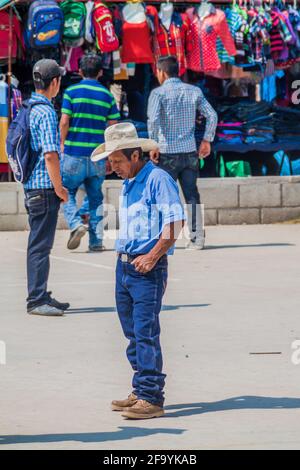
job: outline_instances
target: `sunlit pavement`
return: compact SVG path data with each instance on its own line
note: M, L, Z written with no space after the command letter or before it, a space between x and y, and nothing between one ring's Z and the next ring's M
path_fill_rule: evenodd
M108 252L94 254L87 253L87 239L75 253L67 251L68 232L58 232L52 258L50 288L58 300L71 302L72 309L63 318L44 318L27 315L25 308L26 288L25 265L27 233L0 232L0 275L1 297L0 332L0 369L1 387L0 414L0 449L225 449L300 448L300 350L300 328L300 224L266 226L212 227L207 228L207 250L198 252L184 250L182 240L170 262L169 283L161 315L162 341L167 377L165 417L146 421L126 421L117 413L110 412L110 400L126 397L131 390L131 372L125 355L126 341L123 337L115 309L114 296L114 267L116 259L112 240L105 240Z

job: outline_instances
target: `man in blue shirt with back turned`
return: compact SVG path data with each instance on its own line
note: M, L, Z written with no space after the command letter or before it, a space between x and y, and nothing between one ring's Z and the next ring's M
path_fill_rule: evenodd
M98 80L102 74L102 66L101 57L95 54L88 54L81 59L80 66L80 73L83 79L80 83L67 89L64 95L61 123L62 150L64 154L62 165L63 181L69 192L69 201L64 207L64 214L71 231L68 246L70 250L76 249L80 244L81 238L85 235L87 228L83 222L76 204L76 194L79 188L83 184L86 190L89 206L89 251L103 251L103 223L102 207L103 197L101 187L105 177L105 162L92 163L90 156L94 149L104 142L104 134L106 127L115 123L120 117L114 97Z
M168 173L154 165L151 161L146 163L143 157L143 152L155 151L158 146L155 141L148 139L139 139L135 127L129 123L121 123L108 128L105 133L105 142L92 153L92 161L98 161L108 157L114 171L124 180L122 194L120 200L120 225L119 238L116 245L118 256L116 275L116 301L118 313L125 337L129 340L127 356L134 372L132 392L126 400L112 401L112 410L122 412L122 416L129 419L145 419L163 416L165 374L162 371L163 363L160 342L160 330L159 315L167 283L168 271L167 255L173 253L175 242L183 226L185 217L176 182Z

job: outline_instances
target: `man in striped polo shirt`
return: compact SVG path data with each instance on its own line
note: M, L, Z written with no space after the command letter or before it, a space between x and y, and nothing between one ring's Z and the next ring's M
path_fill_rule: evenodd
M95 149L104 142L104 132L107 127L116 123L120 116L114 97L98 80L102 73L101 58L95 54L88 54L81 59L80 66L80 73L83 79L79 84L68 88L64 94L61 123L60 125L63 157L62 166L63 182L69 193L69 201L64 206L64 213L71 232L68 244L70 250L78 249L82 237L89 231L89 251L103 251L103 226L102 221L103 217L101 208L103 200L101 187L105 177L105 162L92 163L90 156ZM83 183L88 197L90 216L89 227L83 224L76 202L76 193Z

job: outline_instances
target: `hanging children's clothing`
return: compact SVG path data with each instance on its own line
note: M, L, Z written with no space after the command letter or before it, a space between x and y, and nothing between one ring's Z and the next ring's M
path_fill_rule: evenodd
M9 26L10 22L9 15L8 11L0 11L0 60L9 58L9 37L10 39ZM18 55L18 51L19 47L23 52L24 47L24 43L22 34L21 29L21 25L16 15L13 15L12 22L12 32L11 55L11 59L16 59Z
M187 61L186 57L187 49L187 41L190 25L189 19L187 15L174 12L171 18L171 21L169 29L167 29L158 14L155 18L154 49L155 61L157 62L160 57L170 55L177 57L179 65L179 75L181 76L187 71Z
M6 146L6 141L8 130L9 113L8 92L8 86L5 80L5 75L1 75L0 78L0 163L7 163Z
M62 63L65 68L67 72L73 72L77 73L79 70L80 61L84 54L84 50L81 46L77 47L73 47L65 46L63 59Z
M190 31L188 38L188 43L187 65L190 70L205 73L219 69L221 65L217 52L216 42L219 36L229 55L233 56L236 55L236 48L227 23L225 13L221 10L215 8L211 3L204 16L200 17L196 9L192 8L188 9L187 13L191 21Z
M122 10L123 21L122 28L122 39L123 45L121 58L123 63L151 64L154 63L154 57L151 46L152 41L151 32L151 20L147 17L147 13L151 13L153 7L145 7L141 4L134 4L128 3Z

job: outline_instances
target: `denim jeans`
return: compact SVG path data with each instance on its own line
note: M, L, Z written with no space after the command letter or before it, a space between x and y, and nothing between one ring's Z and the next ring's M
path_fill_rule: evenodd
M160 341L160 328L159 315L161 308L163 296L166 288L168 273L168 263L166 255L160 260L152 271L146 274L142 274L136 271L134 266L118 259L116 271L116 304L121 325L125 336L129 341L127 352L127 357L134 372L134 376L132 381L133 391L139 399L143 399L155 405L162 406L164 402L164 388L166 375L162 373L163 363Z
M197 186L197 180L199 173L199 157L195 151L191 153L167 154L161 154L160 156L159 167L168 172L172 176L175 181L179 180L184 196L186 204L189 206L190 210L188 214L188 224L189 226L191 239L195 238L200 238L204 236L204 230L202 217L199 208L201 203L200 196Z
M80 216L80 209L77 208L76 195L79 188L83 183L87 194L90 218L89 223L89 247L102 245L103 235L103 207L102 209L103 197L101 187L105 177L105 162L101 162L93 163L89 157L72 157L64 154L61 167L63 179L63 185L68 189L69 195L69 199L68 203L64 204L64 215L71 231L74 231L78 226L82 225L82 220Z
M30 309L47 303L50 299L47 289L50 265L49 260L50 253L53 246L59 210L61 201L54 192L54 190L31 190L25 192L25 205L29 218L30 232L28 241L27 258L27 277L28 289L27 308Z

